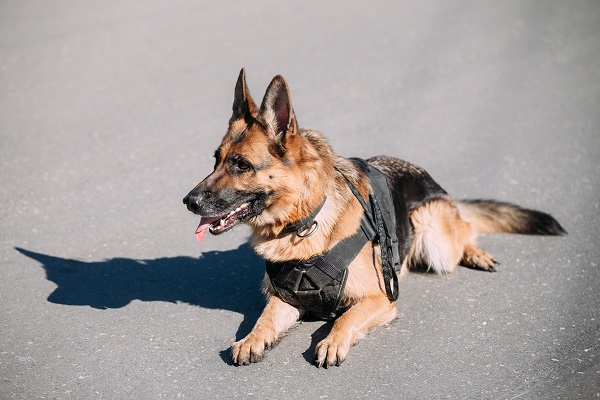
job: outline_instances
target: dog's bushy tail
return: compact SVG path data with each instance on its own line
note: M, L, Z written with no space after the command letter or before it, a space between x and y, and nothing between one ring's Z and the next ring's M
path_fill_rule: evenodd
M468 222L480 233L512 233L538 235L564 235L567 233L558 222L549 214L542 212L523 208L514 204L492 200L482 200L459 200L457 204L461 217Z

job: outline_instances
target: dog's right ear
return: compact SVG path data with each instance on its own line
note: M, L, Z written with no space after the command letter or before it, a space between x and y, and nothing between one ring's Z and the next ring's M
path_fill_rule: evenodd
M291 101L289 88L285 79L280 75L274 77L266 91L260 110L257 117L257 121L266 128L268 136L272 138L276 143L284 148L287 147L287 143L294 138L298 131L298 128Z
M239 74L235 89L234 98L232 109L233 112L230 121L230 125L235 121L242 119L246 119L249 117L256 118L258 111L257 107L252 98L247 87L245 76L245 70L243 67Z

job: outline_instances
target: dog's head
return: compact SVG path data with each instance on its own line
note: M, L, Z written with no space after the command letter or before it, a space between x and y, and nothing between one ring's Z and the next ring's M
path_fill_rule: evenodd
M189 210L202 217L196 233L198 240L202 241L206 230L214 234L220 234L243 222L247 222L256 229L265 226L282 226L299 218L298 214L315 207L322 198L323 189L316 169L311 167L311 163L322 163L323 156L312 146L307 146L307 141L323 140L300 134L290 97L288 85L282 76L274 77L265 94L261 105L258 109L247 88L244 69L241 69L236 86L231 117L228 130L215 154L214 171L185 196L183 201ZM311 196L307 194L307 190L314 190Z

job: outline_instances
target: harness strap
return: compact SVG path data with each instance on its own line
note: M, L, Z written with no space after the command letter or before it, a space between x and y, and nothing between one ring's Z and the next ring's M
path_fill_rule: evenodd
M399 292L399 282L393 258L394 251L392 246L394 245L397 247L397 239L395 244L393 240L387 236L383 214L378 204L377 200L373 198L374 215L377 222L377 227L378 237L380 244L382 263L382 270L386 292L389 300L393 301L397 300ZM393 289L390 285L393 284Z
M365 216L362 220L367 219L377 233L372 237L369 236L369 240L377 241L380 245L382 262L382 270L387 297L391 301L396 301L399 293L399 288L398 273L400 269L400 258L398 250L398 241L396 229L396 220L393 201L386 176L381 171L374 167L369 165L365 160L354 158L351 160L360 165L365 169L370 181L373 193L369 195L369 202L372 207L369 207L355 186L346 178L347 184L355 196L359 201L363 207Z

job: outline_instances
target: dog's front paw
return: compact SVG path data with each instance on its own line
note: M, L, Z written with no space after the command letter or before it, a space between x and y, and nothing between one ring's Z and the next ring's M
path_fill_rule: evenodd
M323 367L327 368L331 366L339 366L345 360L351 346L350 339L338 338L331 334L316 345L314 358L316 363L319 368Z
M261 361L264 355L264 352L272 347L273 341L266 338L261 338L250 334L245 338L233 344L231 350L232 361L238 365L247 365Z

